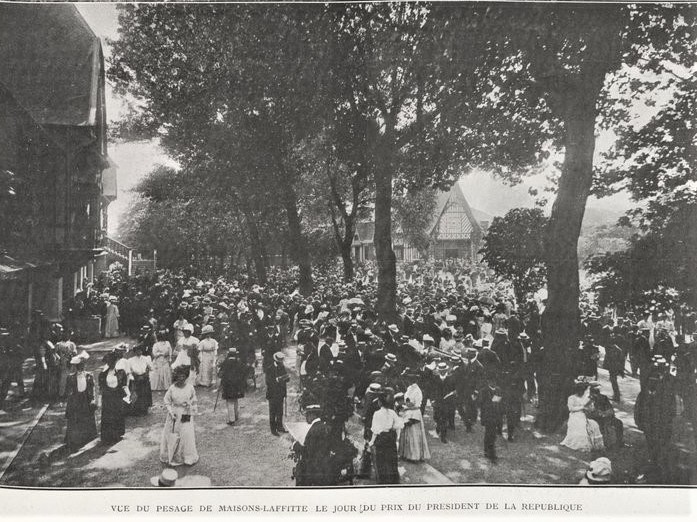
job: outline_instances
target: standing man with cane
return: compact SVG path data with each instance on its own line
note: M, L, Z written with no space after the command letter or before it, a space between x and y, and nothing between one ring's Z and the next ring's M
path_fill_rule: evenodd
M287 392L286 388L287 383L290 379L283 362L285 355L281 352L276 352L273 356L273 365L265 372L267 389L266 395L269 405L269 416L270 428L272 435L279 436L279 432L284 434L286 431L283 425L283 408L284 402Z
M239 418L239 412L238 399L244 397L246 386L246 366L239 359L238 352L234 347L228 350L227 358L222 363L219 371L220 383L214 411L221 393L226 402L227 408L227 425L233 425Z

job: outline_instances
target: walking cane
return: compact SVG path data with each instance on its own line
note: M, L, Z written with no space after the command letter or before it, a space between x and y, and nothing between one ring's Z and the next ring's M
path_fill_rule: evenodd
M218 401L219 399L222 386L219 385L217 394L214 406L213 412L215 412L217 407Z

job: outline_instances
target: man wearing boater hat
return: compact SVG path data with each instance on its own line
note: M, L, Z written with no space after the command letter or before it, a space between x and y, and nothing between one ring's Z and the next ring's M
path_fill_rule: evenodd
M433 395L434 419L436 423L436 430L442 442L447 444L447 430L449 422L452 416L452 411L455 406L455 382L449 374L449 369L447 363L441 361L437 366L437 370L438 374L433 381Z
M281 352L276 352L273 356L274 363L268 370L265 375L267 388L266 395L269 405L269 416L270 428L272 435L279 436L279 432L286 432L283 423L283 406L287 391L286 387L289 380L283 361L286 356Z

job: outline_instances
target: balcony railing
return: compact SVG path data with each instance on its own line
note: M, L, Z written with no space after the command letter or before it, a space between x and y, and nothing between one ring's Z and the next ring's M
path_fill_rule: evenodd
M103 248L113 255L123 260L127 264L129 263L133 253L133 249L118 241L108 236L103 236Z

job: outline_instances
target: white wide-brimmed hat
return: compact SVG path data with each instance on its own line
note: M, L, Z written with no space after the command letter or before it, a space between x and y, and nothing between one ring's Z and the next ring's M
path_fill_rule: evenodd
M153 486L162 487L174 487L178 478L178 474L176 470L171 468L167 468L163 470L159 476L151 477L150 482Z
M596 482L608 482L611 480L612 470L611 461L605 457L601 457L590 463L589 469L586 473L587 478Z

